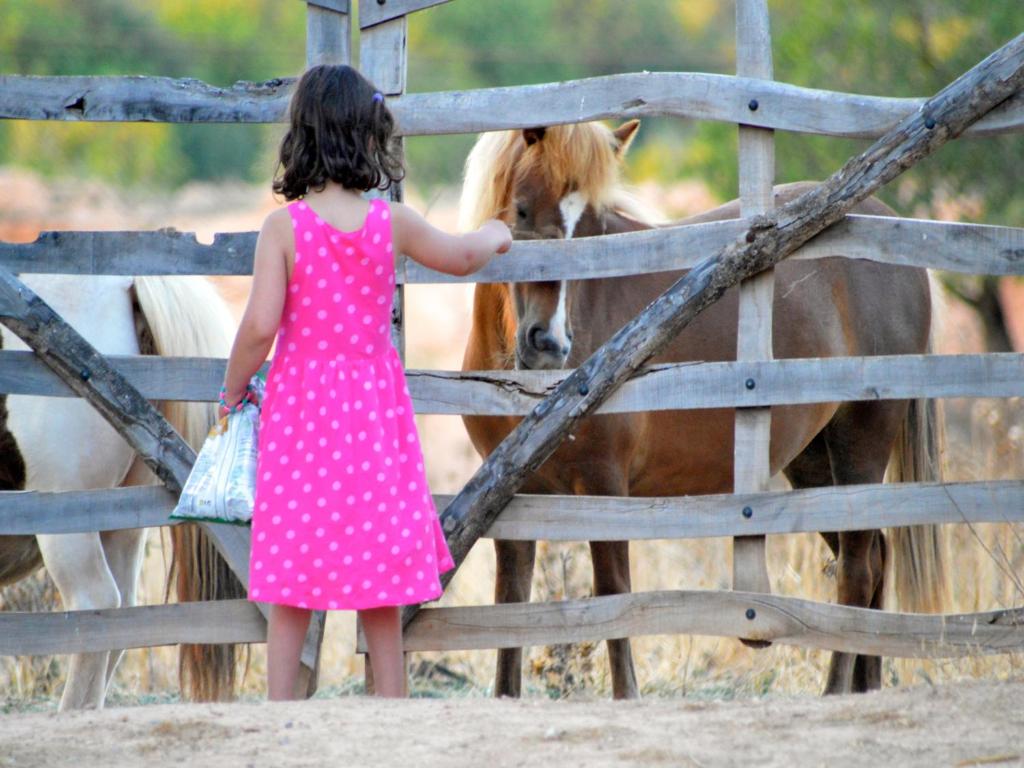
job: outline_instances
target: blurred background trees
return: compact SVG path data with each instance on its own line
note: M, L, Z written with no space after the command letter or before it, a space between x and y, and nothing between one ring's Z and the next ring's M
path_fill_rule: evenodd
M409 28L409 90L419 91L536 83L642 70L732 73L734 65L733 3L716 0L458 0L412 16ZM142 74L197 78L218 85L298 74L304 62L304 3L289 0L0 0L0 74ZM933 93L1024 28L1024 3L981 0L909 0L905 2L806 0L799 3L771 1L776 79L802 86L888 96L925 96ZM109 124L0 121L0 163L28 167L50 176L96 177L125 187L174 188L189 180L269 180L280 126ZM1016 181L1024 167L1020 134L953 143L881 194L902 214L1024 226L1024 190ZM722 200L736 196L736 130L730 125L648 119L628 163L632 181L698 179ZM780 134L777 146L778 181L824 178L867 142ZM412 138L407 144L411 183L429 196L431 189L456 183L473 136ZM956 277L948 280L950 288L994 322L998 321L997 281ZM989 343L999 348L999 334L992 329Z

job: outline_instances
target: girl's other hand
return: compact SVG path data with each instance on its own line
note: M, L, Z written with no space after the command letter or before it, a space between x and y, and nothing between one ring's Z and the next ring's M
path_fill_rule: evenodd
M247 387L239 394L226 392L222 389L218 413L218 417L222 418L227 415L240 409L240 405L246 402L252 403L257 405L259 404L255 393Z

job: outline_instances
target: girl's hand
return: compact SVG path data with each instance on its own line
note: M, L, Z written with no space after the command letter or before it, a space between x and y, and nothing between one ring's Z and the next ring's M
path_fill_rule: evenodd
M490 230L489 235L492 231L496 244L494 252L498 254L504 254L509 250L513 241L512 235L507 225L503 222L497 219L491 219L484 224L481 228Z

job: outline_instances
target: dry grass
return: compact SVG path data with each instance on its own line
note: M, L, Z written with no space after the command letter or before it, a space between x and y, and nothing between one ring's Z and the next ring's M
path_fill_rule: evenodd
M828 653L778 646L754 652L732 639L671 636L636 638L633 643L639 681L645 695L726 698L774 693L816 693L823 685ZM1005 525L952 526L950 539L955 611L978 611L1024 604L1024 528ZM949 480L1024 478L1024 401L955 401L947 403ZM470 289L457 286L412 286L407 291L408 362L411 367L458 368L469 323ZM730 547L727 539L635 542L630 549L635 590L687 588L725 589L730 583ZM529 649L524 667L526 689L530 695L557 697L604 697L611 687L603 643ZM820 600L834 600L834 582L826 575L827 549L815 534L768 538L769 567L775 592ZM424 695L483 695L489 690L493 674L494 652L418 654L413 662L414 688ZM479 464L457 417L420 416L430 482L435 492L456 492ZM173 647L129 651L119 668L111 698L115 702L164 699L176 693L177 653ZM938 662L885 662L886 684L912 685L975 678L1002 679L1021 676L1022 657L1013 655ZM589 553L585 544L539 544L534 599L581 597L589 594ZM354 652L354 621L351 614L337 613L329 617L323 654L322 689L329 694L359 691L363 662ZM58 692L63 659L0 660L0 701L19 702L54 698ZM494 562L490 541L476 546L445 596L442 604L485 604L492 601ZM141 587L143 603L162 603L167 562L159 535L151 532ZM2 593L5 609L41 609L48 604L42 581L36 579ZM942 333L943 351L962 351L976 344L968 315L952 311L951 333ZM205 232L256 227L266 201L231 215L230 225L203 220L198 223ZM247 696L262 695L265 665L262 647L254 647L242 693ZM444 200L432 210L431 219L450 227L454 214ZM245 280L223 282L226 294L245 298ZM182 229L198 228L171 206L170 219ZM155 222L124 217L110 226L145 226ZM191 190L189 200L204 198L200 191Z

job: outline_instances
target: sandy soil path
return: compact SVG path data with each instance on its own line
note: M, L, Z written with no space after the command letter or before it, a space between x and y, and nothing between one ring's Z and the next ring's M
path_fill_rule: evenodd
M894 690L859 697L774 699L726 702L652 700L637 702L528 700L519 702L472 699L393 701L351 698L282 704L174 705L111 709L99 712L18 714L0 717L0 766L87 766L164 768L186 766L482 766L492 768L503 766L787 766L925 766L1024 765L1024 681Z

